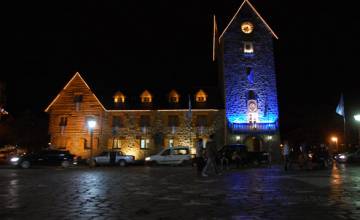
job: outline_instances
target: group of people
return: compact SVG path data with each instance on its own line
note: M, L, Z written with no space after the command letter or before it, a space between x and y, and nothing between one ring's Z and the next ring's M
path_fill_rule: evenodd
M289 142L284 140L283 150L284 162L284 170L286 171L292 167L292 164L297 164L300 169L312 169L316 167L325 167L325 168L329 166L331 162L331 156L326 146L322 144L319 146L312 146L312 147L305 145L301 145L297 147L290 147Z

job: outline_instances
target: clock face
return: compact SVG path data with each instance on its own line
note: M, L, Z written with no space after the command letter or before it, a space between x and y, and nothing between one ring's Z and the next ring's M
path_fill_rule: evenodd
M249 101L248 108L250 112L256 112L257 110L257 105L255 101Z
M249 34L253 32L253 28L254 28L253 24L250 22L244 22L241 24L241 28L242 32L247 33L245 34Z

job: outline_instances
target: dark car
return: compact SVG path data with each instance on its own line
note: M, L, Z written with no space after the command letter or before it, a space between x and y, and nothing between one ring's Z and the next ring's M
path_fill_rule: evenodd
M253 164L251 165L268 164L269 162L269 156L268 152L254 152L248 151L247 146L243 144L234 144L230 145L226 145L221 148L218 153L218 161L221 161L221 157L225 157L229 160L230 164L236 164L237 168L240 165L248 165Z
M26 154L19 156L15 156L10 159L10 163L13 165L18 166L25 169L30 167L34 165L60 166L65 168L76 163L74 159L74 155L70 154L70 152L69 151L57 150L43 150L39 152L34 152L27 154Z

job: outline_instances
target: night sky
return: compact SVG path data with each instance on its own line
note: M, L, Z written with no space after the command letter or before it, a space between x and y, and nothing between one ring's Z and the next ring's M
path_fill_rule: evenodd
M212 14L217 14L220 26L226 24L241 4L243 0L180 1L176 0L138 1L134 0L102 1L61 1L1 3L1 50L0 80L7 84L7 110L15 116L26 110L41 113L73 75L77 71L94 80L104 89L117 90L129 86L145 88L147 84L156 85L161 81L176 88L189 86L216 85L216 77L211 60ZM341 93L344 92L349 125L353 130L355 125L350 117L360 104L358 81L356 77L359 72L359 26L360 16L354 1L341 2L328 0L321 5L314 5L314 1L252 0L252 2L281 39L275 42L275 59L277 71L280 112L280 123L282 135L286 137L300 133L307 133L325 140L331 132L342 132L342 118L334 113Z

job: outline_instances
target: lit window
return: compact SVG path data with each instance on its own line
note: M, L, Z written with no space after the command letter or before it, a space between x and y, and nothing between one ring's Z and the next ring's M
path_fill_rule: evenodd
M207 95L203 90L199 90L196 94L196 102L206 102L207 98Z
M121 148L121 140L118 138L114 138L113 141L113 148L116 149Z
M246 54L250 54L254 53L253 43L251 42L244 42L244 53Z
M140 149L147 149L149 146L150 140L145 138L141 138L140 141Z
M169 139L169 147L173 147L174 145L174 139Z
M179 101L179 97L180 97L178 93L174 90L172 90L169 95L169 102L172 103L178 103Z
M140 96L142 104L143 103L151 103L152 101L152 95L148 92L150 91L145 90Z

